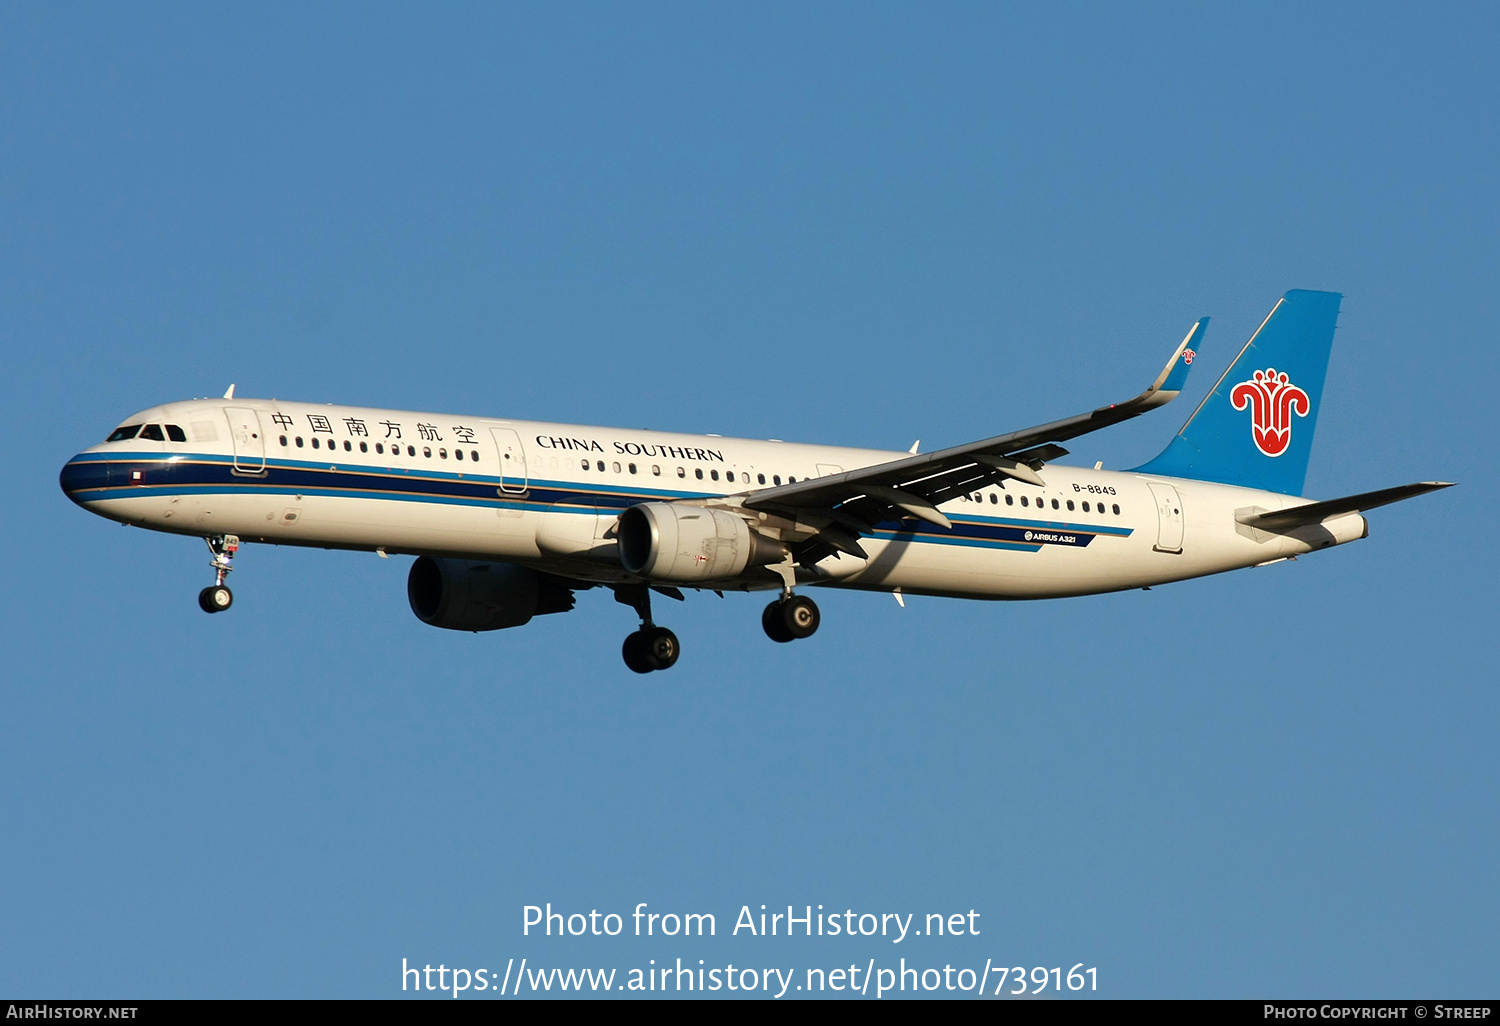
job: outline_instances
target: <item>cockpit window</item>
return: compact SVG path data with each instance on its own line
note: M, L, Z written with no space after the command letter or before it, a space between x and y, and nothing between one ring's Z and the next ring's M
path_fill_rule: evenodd
M173 424L166 424L165 429L169 440L176 442L186 442L187 438L185 432L180 426Z
M141 431L138 437L143 440L165 441L160 425L154 424L147 424Z
M141 425L136 424L118 427L106 440L106 442L113 442L127 440L135 438L140 429Z

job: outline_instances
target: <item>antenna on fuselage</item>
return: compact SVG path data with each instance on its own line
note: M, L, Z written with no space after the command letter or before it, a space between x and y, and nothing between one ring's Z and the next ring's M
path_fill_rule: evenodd
M231 384L226 391L223 396L224 399L234 399L235 384L231 383Z

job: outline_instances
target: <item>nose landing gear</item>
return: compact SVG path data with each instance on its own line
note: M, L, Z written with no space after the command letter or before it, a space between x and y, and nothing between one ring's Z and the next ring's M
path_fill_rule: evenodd
M655 626L651 618L649 589L643 585L619 585L614 588L617 601L632 606L641 619L641 628L627 636L622 647L622 654L627 667L634 672L642 674L667 669L674 665L680 654L680 643L676 635L667 628Z
M788 593L783 597L771 603L765 608L762 617L762 624L766 634L774 641L784 643L809 637L816 632L820 623L820 615L817 605L808 597Z
M221 535L204 538L212 553L211 567L215 570L216 584L202 590L199 595L199 605L205 612L214 613L226 610L231 606L233 599L232 592L225 585L225 578L233 569L232 560L240 545L238 535Z

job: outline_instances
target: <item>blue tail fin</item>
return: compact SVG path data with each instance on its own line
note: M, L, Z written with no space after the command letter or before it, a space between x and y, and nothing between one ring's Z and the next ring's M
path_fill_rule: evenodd
M1296 290L1286 293L1221 378L1162 453L1134 471L1176 477L1213 481L1299 495L1304 485L1316 421L1341 300L1341 294Z

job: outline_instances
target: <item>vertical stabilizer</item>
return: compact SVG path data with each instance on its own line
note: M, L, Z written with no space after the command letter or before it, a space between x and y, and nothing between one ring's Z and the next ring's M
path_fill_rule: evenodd
M1283 296L1225 373L1162 453L1135 472L1218 482L1300 495L1303 487L1341 299L1338 293L1293 290Z

